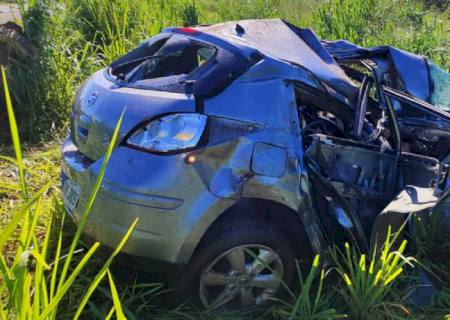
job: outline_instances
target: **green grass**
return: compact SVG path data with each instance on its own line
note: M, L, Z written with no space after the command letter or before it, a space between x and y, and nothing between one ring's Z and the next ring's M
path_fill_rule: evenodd
M69 249L66 254L60 250L63 244L62 227L57 233L57 249L51 258L49 252L49 244L52 239L52 217L47 221L45 234L40 242L35 231L42 208L41 203L42 199L54 183L53 179L47 182L36 192L31 197L29 195L16 120L9 93L5 70L1 66L1 72L8 117L18 173L20 190L24 204L12 213L10 221L4 227L0 236L0 252L2 252L8 242L17 241L13 251L14 255L9 258L0 256L0 297L4 297L0 311L0 318L6 320L11 318L26 319L57 319L59 306L81 272L88 264L100 245L97 241L81 257L79 261L74 262L74 253L79 244L80 237L102 181L107 164L114 147L122 120L123 114L119 119L108 149L104 157L101 168L87 205L74 234L71 239ZM110 314L116 313L118 319L124 319L116 288L112 277L109 272L109 268L114 258L123 247L138 221L137 219L125 234L115 250L106 261L91 283L78 306L75 315L75 319L79 317L92 294L97 288L102 278L108 273L114 307ZM19 233L16 239L13 235L17 228ZM61 262L63 267L59 273L58 267ZM51 263L47 263L47 259L51 259Z
M414 268L416 262L415 258L404 256L407 242L404 239L398 249L392 248L396 238L391 236L389 231L384 246L381 250L376 250L368 260L365 254L360 254L356 249L351 249L347 242L343 253L338 248L333 252L334 260L337 266L337 271L342 279L344 284L339 290L350 309L350 314L353 319L366 319L393 318L397 313L407 310L403 304L396 303L395 298L391 295L395 292L393 286L404 271L406 267ZM397 316L407 315L408 311Z
M151 314L153 319L246 319L252 317L284 319L334 319L349 315L354 319L365 318L364 313L370 312L374 319L393 319L407 317L413 319L443 319L450 311L450 265L442 252L450 252L450 239L440 236L438 221L418 227L414 238L418 246L414 254L417 260L443 280L443 290L429 306L414 309L405 301L410 289L404 285L411 273L402 271L407 261L417 265L410 257L404 257L406 248L385 251L383 259L369 259L350 248L335 252L337 267L330 269L320 267L318 256L306 278L299 272L297 283L287 296L262 310L240 310L231 312L201 311L187 305L166 309L158 305L157 296L164 294L162 284L145 281L112 263L117 251L106 260L87 251L80 252L79 236L82 225L77 229L65 221L59 186L60 142L66 134L71 106L76 90L88 76L167 26L217 22L248 18L267 18L280 17L302 27L312 27L320 37L331 39L345 38L365 46L388 44L428 56L449 71L450 9L424 7L421 1L403 0L343 0L321 1L285 0L119 0L34 0L27 5L19 0L25 32L38 49L35 59L19 61L7 70L12 96L0 113L1 143L8 146L0 147L0 246L2 253L0 264L0 320L5 312L12 318L34 319L32 317L67 319L76 317L93 319L116 318L142 319ZM20 290L13 290L11 280L20 281ZM374 282L379 271L381 280Z

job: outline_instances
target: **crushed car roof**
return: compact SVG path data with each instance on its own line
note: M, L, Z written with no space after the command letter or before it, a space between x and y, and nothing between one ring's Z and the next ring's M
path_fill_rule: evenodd
M207 33L234 43L254 48L268 56L304 67L310 71L320 80L328 86L344 95L354 101L357 96L359 90L353 81L349 78L323 46L312 30L308 29L300 29L280 19L267 19L265 20L244 20L224 23L207 26L196 27L196 30Z
M235 21L212 25L196 27L196 30L221 38L227 41L254 48L264 54L305 68L312 72L316 77L329 87L342 94L352 102L356 103L359 88L338 64L346 60L377 59L381 58L390 63L392 67L391 72L395 72L401 82L401 90L429 103L437 106L446 111L450 111L450 75L424 57L389 46L381 46L370 48L361 47L345 40L331 41L320 40L311 29L305 29L299 28L281 19L256 19Z
M196 39L215 46L218 51L214 59L214 63L206 64L196 72L191 72L175 77L162 77L131 82L127 84L137 88L188 93L204 97L215 95L240 75L259 62L263 55L281 62L308 70L330 95L352 107L356 104L359 93L360 78L363 74L354 75L359 72L349 67L347 63L369 60L377 85L389 87L411 95L446 111L450 111L450 74L423 57L389 46L383 46L371 48L364 48L344 40L333 41L320 40L312 30L299 28L283 20L277 19L256 19L235 21L211 25L181 28L171 27L163 29L161 34L146 41L139 47L111 64L107 73L123 82L124 73L155 54L161 40L170 38L161 49L168 47L186 46L190 42L184 37Z

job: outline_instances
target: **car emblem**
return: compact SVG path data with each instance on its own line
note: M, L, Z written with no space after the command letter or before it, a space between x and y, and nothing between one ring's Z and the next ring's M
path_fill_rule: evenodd
M94 104L98 97L98 93L97 91L93 93L92 94L89 98L87 102L88 105L90 106Z

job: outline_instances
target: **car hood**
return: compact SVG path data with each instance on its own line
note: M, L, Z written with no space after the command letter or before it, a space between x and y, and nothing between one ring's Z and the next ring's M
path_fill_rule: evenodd
M193 95L122 87L107 80L103 74L107 71L102 70L96 73L86 81L76 96L71 117L71 127L72 138L75 144L84 155L94 160L101 158L106 151L117 123L124 110L124 116L117 143L121 143L127 134L142 123L163 114L178 112L195 112L195 100Z

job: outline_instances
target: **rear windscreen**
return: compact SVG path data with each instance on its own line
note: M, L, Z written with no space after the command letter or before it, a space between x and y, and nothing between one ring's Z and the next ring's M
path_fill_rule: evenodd
M151 58L148 59L136 68L130 78L130 81L138 81L173 76L178 76L185 77L211 58L215 52L215 48L193 44L189 44L184 47L162 52L167 47L164 47Z
M236 52L232 52L179 34L174 34L165 37L157 36L138 48L132 51L112 64L108 70L108 74L123 85L138 88L160 90L172 92L191 93L202 95L212 94L215 90L221 87L235 75L244 72L250 65L248 59Z

